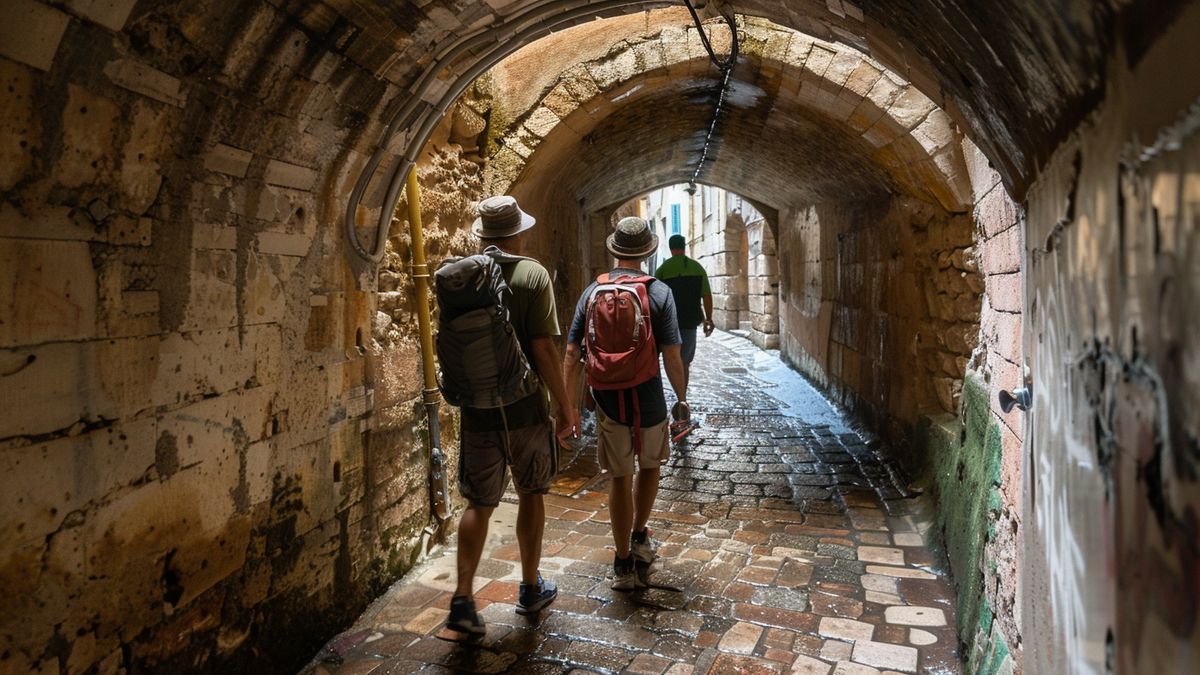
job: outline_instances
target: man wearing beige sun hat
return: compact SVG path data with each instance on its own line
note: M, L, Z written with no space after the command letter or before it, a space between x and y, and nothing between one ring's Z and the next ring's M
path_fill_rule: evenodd
M536 381L532 393L510 403L489 402L481 408L463 403L461 413L459 489L469 504L460 521L457 560L457 587L452 600L446 627L468 638L479 638L486 629L475 608L473 582L487 536L489 521L504 492L510 468L518 498L517 535L523 575L517 598L517 613L535 614L552 602L558 593L554 583L543 579L539 571L545 515L543 499L558 469L555 425L550 416L549 392L557 404L558 421L565 434L577 426L576 412L567 402L556 339L560 334L551 279L545 268L535 259L523 256L537 219L522 210L512 196L497 196L484 199L478 206L479 217L473 224L473 233L480 238L484 254L497 263L508 291L503 295L509 330L514 333ZM457 353L457 364L443 364L443 371L454 368L469 375L472 368L479 368L480 353ZM455 309L443 306L442 313Z
M670 449L666 403L659 368L659 353L678 401L686 400L680 337L671 288L641 272L641 263L658 249L658 239L643 218L627 217L618 221L605 246L615 260L615 267L592 283L580 297L568 335L563 368L567 378L567 391L577 391L581 372L586 370L589 387L596 404L599 463L610 478L610 521L615 548L612 589L629 592L645 585L644 572L656 557L656 546L646 526L659 486L660 465L667 461Z

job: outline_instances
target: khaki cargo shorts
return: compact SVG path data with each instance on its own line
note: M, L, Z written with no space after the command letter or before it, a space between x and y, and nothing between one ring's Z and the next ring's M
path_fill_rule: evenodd
M554 422L548 420L531 426L503 431L473 432L462 430L458 481L461 494L471 505L493 507L499 504L508 480L508 467L512 470L514 487L519 494L543 494L547 492L558 472L558 456Z
M598 404L595 409L597 417L598 449L598 458L601 468L610 473L612 477L632 476L635 472L635 453L633 449L631 427L609 419ZM650 469L657 468L669 459L670 441L668 423L665 419L661 424L642 428L642 451L637 463L639 469Z

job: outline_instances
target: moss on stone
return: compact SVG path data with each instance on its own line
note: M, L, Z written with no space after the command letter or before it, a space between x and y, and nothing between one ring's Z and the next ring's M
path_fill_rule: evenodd
M920 465L914 467L917 477L932 488L938 501L938 525L943 535L956 589L956 630L968 656L968 673L994 673L1009 653L1001 636L993 630L993 616L985 594L985 568L992 567L985 559L985 544L995 536L996 515L1001 509L1000 483L1001 457L1000 431L990 412L988 385L975 373L968 373L964 381L961 415L958 419L948 415L924 418L918 431Z

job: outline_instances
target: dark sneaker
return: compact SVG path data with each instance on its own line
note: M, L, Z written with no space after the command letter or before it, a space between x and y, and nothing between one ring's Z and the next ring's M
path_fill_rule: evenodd
M612 589L618 591L632 591L642 585L641 579L636 571L635 562L636 558L632 555L624 559L617 558L614 560L613 573Z
M545 581L539 571L537 584L527 584L522 582L519 587L518 604L516 610L518 614L524 615L535 614L553 602L558 594L557 587L553 582Z
M648 565L654 561L657 555L658 543L653 540L651 536L651 530L648 528L639 533L634 531L631 535L631 551L634 558L639 562Z
M446 622L446 628L466 635L470 637L482 637L486 632L486 627L484 622L477 613L473 599L463 596L455 596L451 601L449 615Z

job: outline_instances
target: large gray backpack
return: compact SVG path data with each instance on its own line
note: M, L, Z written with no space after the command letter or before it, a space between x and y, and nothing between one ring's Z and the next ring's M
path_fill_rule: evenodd
M523 258L504 253L495 247L488 247L483 254L448 258L435 271L435 289L440 311L436 347L440 368L440 390L450 405L475 408L495 408L512 404L538 391L541 381L532 370L509 318L508 302L511 297L511 290L504 279L500 263L517 261Z

